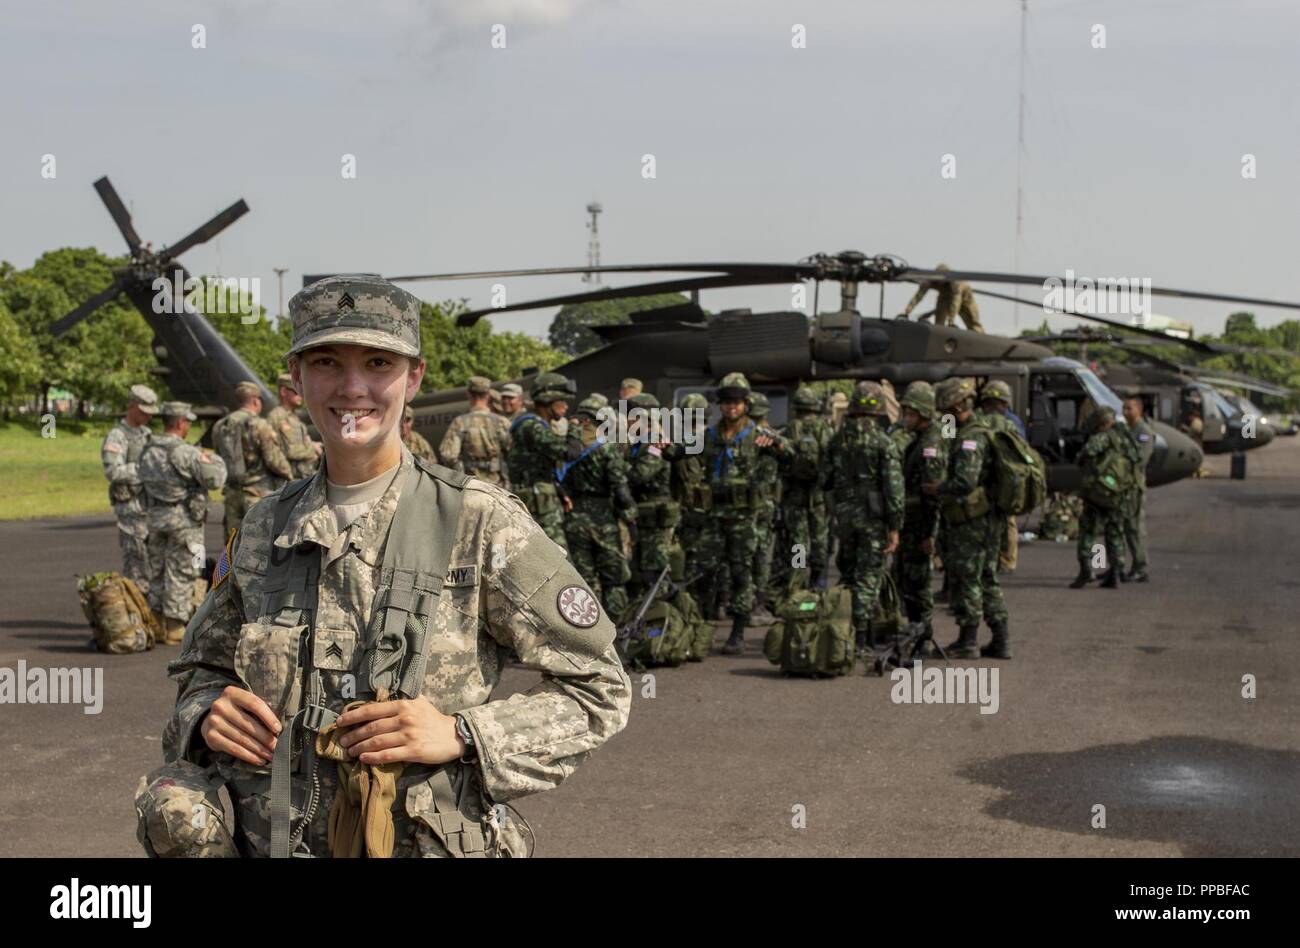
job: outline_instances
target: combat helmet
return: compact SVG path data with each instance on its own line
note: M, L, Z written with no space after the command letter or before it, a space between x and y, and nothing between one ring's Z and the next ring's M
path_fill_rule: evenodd
M887 408L884 390L877 382L866 380L858 382L848 400L848 413L856 416L877 415L886 415Z
M792 399L792 406L799 411L809 411L814 412L821 411L823 407L822 401L813 389L807 386L799 386Z
M733 372L724 376L718 388L717 395L719 401L731 399L738 400L748 400L751 391L749 383L743 373Z
M661 407L657 398L652 393L643 392L633 396L627 400L630 407L649 410Z
M1010 404L1012 400L1012 395L1010 387L1005 381L996 379L989 381L979 392L979 401L999 400Z
M900 401L901 407L910 408L923 418L932 419L935 413L935 394L933 386L924 380L916 380L909 385Z
M576 384L559 373L547 372L537 376L532 385L530 392L530 396L535 403L546 404L559 400L569 400L576 395Z
M936 411L947 411L959 405L965 400L974 398L976 391L974 383L971 379L963 377L955 377L942 380L935 388L934 394Z
M681 400L680 407L684 409L706 410L710 407L707 399L702 393L694 392L686 395Z
M763 419L767 417L770 411L770 402L766 395L760 392L751 392L748 399L748 413L752 418L759 419Z

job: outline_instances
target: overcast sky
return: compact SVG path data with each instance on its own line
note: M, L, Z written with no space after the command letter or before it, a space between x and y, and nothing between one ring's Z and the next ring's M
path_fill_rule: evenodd
M487 0L342 3L55 0L5 5L0 21L4 141L0 148L0 257L23 268L48 249L75 244L120 254L125 246L90 184L106 173L130 207L141 238L165 246L241 196L252 212L183 260L192 272L261 278L263 302L275 311L275 267L287 267L286 298L307 272L372 271L393 274L581 264L586 258L585 204L600 200L603 262L786 261L847 248L899 254L914 264L1009 271L1014 261L1020 14L1016 0ZM1300 301L1296 261L1300 223L1299 5L1293 0L1030 0L1023 272L1149 277L1157 284ZM705 292L706 307L789 308L788 287ZM1156 310L1217 333L1230 306L1156 301ZM509 282L509 301L582 289L577 276ZM461 296L487 306L490 283L410 284L429 301ZM542 334L552 312L497 317L495 324ZM984 323L994 332L1013 329L1010 307L987 300ZM898 312L912 288L890 288L885 313ZM944 154L956 156L956 179L939 175ZM340 175L343 154L356 156L356 179ZM806 27L806 49L791 48L793 25ZM40 177L45 154L55 155L57 178ZM492 48L492 26L505 24L506 48ZM1257 178L1242 178L1244 154L1255 155ZM204 25L207 48L192 48L193 25ZM860 308L874 316L878 293L869 288ZM642 177L644 154L655 155L656 178ZM1259 309L1264 325L1296 314ZM1092 48L1095 24L1105 27L1106 49Z

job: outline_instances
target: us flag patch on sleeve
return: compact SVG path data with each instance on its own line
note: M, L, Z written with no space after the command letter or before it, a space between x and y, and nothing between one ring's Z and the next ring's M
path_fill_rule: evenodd
M937 448L933 446L928 446L923 448L923 457L929 458L933 458L938 456Z
M960 448L964 451L974 451L977 447L976 441L972 440L963 440Z
M211 585L211 590L216 590L230 573L234 541L238 531L232 531L227 543L215 565Z

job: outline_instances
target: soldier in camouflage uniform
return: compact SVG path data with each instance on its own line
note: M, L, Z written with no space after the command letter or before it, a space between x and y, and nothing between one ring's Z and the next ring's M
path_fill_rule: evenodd
M101 446L101 461L105 476L109 482L109 496L117 522L119 543L123 558L122 574L147 595L149 590L149 572L147 547L148 529L142 489L138 475L139 455L150 439L150 422L158 408L157 395L145 385L133 385L131 389L126 416L107 433Z
M1147 535L1145 517L1146 481L1146 470L1155 446L1155 431L1144 416L1144 405L1141 398L1134 396L1125 400L1123 407L1127 435L1132 439L1137 450L1138 464L1134 487L1129 496L1125 511L1124 522L1125 545L1132 558L1131 572L1121 575L1123 581L1149 582L1147 552Z
M675 532L680 519L680 505L673 499L671 487L673 462L684 455L682 446L664 440L661 432L651 426L648 416L638 419L639 412L650 412L660 407L658 400L652 394L642 393L631 396L629 433L631 438L627 452L627 481L637 508L637 540L632 572L635 588L640 589L652 583L669 561L676 544Z
M790 582L793 559L801 555L802 563L808 570L808 586L825 585L828 559L830 519L822 483L829 444L835 432L830 422L822 413L822 401L810 387L799 386L791 401L795 417L780 431L789 449L782 453L781 524L773 560L773 580L769 585L770 596L773 600Z
M262 408L261 389L255 382L240 382L235 390L241 406L218 421L213 430L213 441L227 467L227 483L224 493L225 513L223 524L227 537L236 530L246 512L257 500L269 495L293 477L292 468L281 447L278 433L260 414Z
M1076 552L1080 571L1070 588L1083 588L1093 579L1092 568L1096 542L1099 536L1103 539L1105 550L1105 569L1100 585L1104 588L1117 588L1119 575L1124 571L1125 542L1124 537L1125 504L1109 509L1092 502L1085 493L1083 514L1080 518ZM1085 479L1102 463L1105 455L1114 451L1128 458L1135 471L1138 464L1138 450L1133 440L1115 426L1114 408L1103 406L1092 412L1089 421L1092 433L1076 460L1083 471Z
M500 486L509 486L502 467L509 451L509 423L503 416L495 414L488 408L492 382L483 376L475 376L470 379L466 389L470 404L470 410L454 419L445 433L438 450L444 464L448 467Z
M980 392L977 416L981 424L993 431L1012 431L1024 439L1026 434L1023 423L1010 409L1012 394L1009 385L1004 381L995 379L988 382ZM1013 573L1017 567L1019 537L1017 519L1013 514L1006 518L1005 527L998 539L996 553L1000 567Z
M294 389L291 376L286 372L277 377L279 404L267 413L267 423L279 434L282 451L289 462L295 479L309 476L315 473L323 445L312 440L306 425L296 413L303 402L301 395Z
M506 383L500 387L502 408L501 413L509 423L524 414L523 393L521 386L516 383Z
M932 586L934 553L940 515L937 500L922 490L924 484L945 479L949 451L937 422L933 387L925 381L914 381L908 387L901 401L905 422L912 435L903 453L901 466L905 488L905 516L896 563L899 594L909 622L922 623L926 631L922 655L929 653L928 644L931 637L934 600Z
M707 528L711 506L711 492L701 453L689 454L684 449L672 464L672 495L680 506L681 520L678 530L678 537L685 556L685 573L687 579L693 579L700 575L703 568L700 563L700 542ZM684 396L678 407L683 410L683 416L696 426L694 434L702 438L708 411L708 401L702 394L692 393ZM692 443L700 444L698 437L692 439Z
M508 802L557 786L598 747L624 727L630 708L630 684L613 647L615 629L582 579L512 494L484 481L421 465L399 442L401 407L417 392L425 363L419 356L419 299L374 276L340 276L313 283L288 303L295 330L289 363L321 431L331 483L320 473L288 495L281 493L254 506L219 563L213 589L188 627L180 658L169 667L179 686L175 710L163 737L167 765L147 779L136 799L142 838L153 852L216 855L364 855L378 857L527 855L527 835ZM238 833L215 833L212 819L167 821L188 839L158 838L161 817L199 806L220 820L211 802L223 782L239 817ZM362 396L356 389L339 390L330 364L314 361L322 351L364 384L366 412L350 439L337 412ZM543 677L528 693L490 700L511 654ZM404 521L449 516L452 530L403 529ZM395 354L389 365L373 366L375 348ZM449 553L446 576L428 574ZM271 793L277 780L285 780L287 799Z
M897 550L904 520L905 496L899 455L895 445L882 430L887 416L884 394L877 382L858 382L849 402L845 423L832 439L828 451L826 490L833 503L840 546L840 564L843 584L852 587L852 610L856 644L859 654L865 654L872 642L871 621L883 582L887 557Z
M508 465L512 480L512 490L521 498L529 512L550 539L567 549L563 518L567 501L556 479L557 465L568 459L569 446L566 437L554 433L552 422L563 417L576 387L572 381L557 373L543 373L535 379L530 393L536 411L524 413L511 422L509 430L510 446Z
M942 481L928 481L922 488L927 495L938 498L947 533L943 564L950 580L950 598L960 629L959 639L946 648L950 657L962 659L983 657L1010 658L1008 616L997 576L996 542L1005 522L993 509L987 495L994 473L989 433L974 413L975 385L969 378L948 378L935 387L936 411L953 414L959 426L949 446L947 472ZM977 645L981 616L992 631L992 642L982 649Z
M224 486L227 468L220 456L185 442L195 416L186 402L164 402L159 412L164 424L163 434L153 437L140 456L138 468L146 499L148 520L150 569L149 606L162 620L165 644L180 645L186 624L194 610L195 585L205 566L204 528L208 490Z
M724 654L742 653L744 633L754 606L753 562L757 543L756 517L762 494L754 486L760 454L780 451L784 443L776 433L755 424L746 414L750 387L743 373L735 372L724 377L717 392L721 419L706 429L701 461L710 479L712 507L706 531L700 543L700 560L713 574L707 577L704 615L713 616L713 604L730 588L733 624L730 636L723 647Z
M934 315L935 324L941 326L955 326L958 314L969 331L986 332L980 322L978 305L970 285L965 282L936 281L922 282L900 316L905 319L930 290L934 290L938 293ZM951 269L943 262L934 269L947 272Z
M408 405L403 411L401 425L401 441L414 456L421 458L433 464L439 464L438 454L424 437L414 430L414 412Z
M600 406L589 399L580 403L569 428L569 460L561 466L559 478L572 507L563 521L571 561L592 588L598 589L609 616L620 617L626 609L628 601L626 586L631 575L619 533L619 522L636 523L637 506L628 485L627 465L621 444L608 441L598 433Z
M782 501L780 472L782 455L776 452L760 452L756 458L752 483L755 490L755 514L754 523L756 535L753 568L753 580L757 607L764 607L769 598L769 586L774 550L777 511ZM749 399L748 414L761 429L766 429L771 402L760 392L752 392Z

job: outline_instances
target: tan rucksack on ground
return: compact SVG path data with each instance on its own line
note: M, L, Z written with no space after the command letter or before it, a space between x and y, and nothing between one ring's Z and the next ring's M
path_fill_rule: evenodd
M143 595L132 581L115 572L101 572L78 577L77 588L83 611L93 630L95 644L100 651L116 654L125 654L150 650L163 635Z

